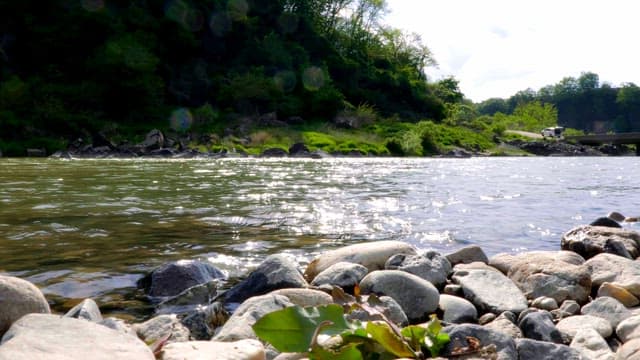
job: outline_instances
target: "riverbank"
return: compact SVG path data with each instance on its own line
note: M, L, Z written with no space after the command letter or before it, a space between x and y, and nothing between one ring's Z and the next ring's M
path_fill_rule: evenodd
M432 251L420 252L406 242L382 241L356 244L324 252L302 269L289 256L278 254L269 256L248 276L223 293L219 288L225 274L207 262L186 260L168 263L156 269L138 283L155 306L155 316L143 323L130 324L115 318L103 318L98 305L88 298L62 316L51 315L47 300L34 285L14 277L0 276L0 287L3 315L0 329L4 334L0 349L0 359L55 358L89 356L97 359L108 358L117 353L119 359L154 359L154 351L160 359L191 358L216 353L223 359L300 358L280 353L277 340L272 340L276 348L264 343L264 330L253 325L267 314L290 307L315 307L320 312L312 317L317 325L333 303L346 306L345 322L357 328L362 321L393 329L412 325L433 324L429 314L436 314L450 340L440 352L445 358L538 359L633 359L633 353L640 349L640 267L635 260L640 254L640 234L621 227L614 219L624 222L624 217L610 216L570 230L563 235L557 251L538 251L515 254L498 254L489 258L479 246L469 246L448 254ZM313 337L315 346L329 346L322 334L336 335L327 328L319 327ZM412 351L427 351L409 343L404 350L377 348L397 357ZM331 351L343 351L348 342L343 338ZM230 346L245 356L231 357ZM296 319L303 321L312 313L301 313ZM358 351L369 351L359 343Z

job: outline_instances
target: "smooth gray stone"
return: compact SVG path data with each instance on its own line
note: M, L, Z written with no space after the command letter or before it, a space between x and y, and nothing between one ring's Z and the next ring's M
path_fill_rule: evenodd
M621 303L617 300L611 297L599 297L582 307L581 312L584 315L593 315L607 320L611 324L612 328L616 328L621 321L632 316L632 313Z
M490 312L498 314L507 311L518 313L528 308L527 300L524 295L512 281L504 275L497 271L487 270L467 270L455 272L451 279L462 287L465 298L473 303L480 312Z
M566 360L582 360L583 357L581 352L566 345L549 342L523 338L515 340L518 355L517 359L522 360L557 360L561 359Z
M332 285L339 286L347 292L351 293L355 285L359 283L368 273L368 269L364 266L358 264L347 262L339 262L332 265L317 275L315 277L311 282L311 286Z
M40 290L33 284L25 280L16 277L0 275L0 336L5 333L13 323L25 315L31 313L50 313L49 304Z
M586 359L603 360L612 360L616 357L604 338L593 328L586 328L578 331L571 342L569 346L581 352Z
M216 279L224 278L224 274L218 269L210 263L198 260L181 260L173 262L167 263L154 270L148 275L138 281L138 286L144 289L150 297L166 297L175 296L192 287L197 285L204 284Z
M523 318L518 324L523 333L524 337L535 340L538 340L546 342L551 342L559 344L564 342L563 341L561 334L554 324L551 314L545 311L531 312Z
M185 327L175 315L160 315L138 324L134 324L133 327L139 337L147 343L152 343L156 341L161 340L166 336L170 334L169 338L166 340L169 342L180 342L189 341L190 337L189 329Z
M440 295L434 285L427 281L415 275L405 272L397 270L378 270L370 273L360 282L360 287L362 294L371 294L386 295L392 297L402 308L411 323L422 321L427 319L429 315L437 309Z
M497 352L497 360L510 360L517 359L517 353L515 341L510 336L498 331L486 328L480 325L470 324L459 324L447 326L442 330L449 335L450 341L443 351L441 355L445 357L450 356L453 350L460 347L465 347L469 346L468 339L470 337L477 338L480 342L481 346L495 345Z
M385 269L390 270L398 270L405 271L418 276L430 282L436 287L441 288L446 284L448 276L452 273L452 266L446 257L435 251L428 251L423 254L413 255L401 254L397 254L388 259L385 265Z
M635 296L640 298L640 261L636 261L611 254L603 253L595 256L584 263L591 268L592 287L598 288L605 282L613 283L625 289Z
M303 288L308 287L308 283L304 278L298 268L297 264L292 261L288 256L280 254L268 256L248 277L230 289L222 295L225 303L240 303L252 297L262 295L278 289L293 288Z
M455 266L456 264L465 263L479 262L488 263L489 261L487 257L482 248L476 245L470 245L455 251L451 253L446 255L447 260L448 259L452 266Z
M99 308L95 301L91 299L86 299L81 302L68 311L64 316L66 317L77 318L95 322L97 323L102 322L103 318Z
M640 338L640 315L636 315L627 318L623 320L617 325L616 329L616 333L619 339L626 342L634 338Z
M216 334L212 339L218 341L235 341L245 339L257 339L252 327L258 319L269 313L294 305L286 296L268 294L266 295L258 296L248 299L241 304L223 326L218 330Z
M465 299L460 297L443 294L441 294L438 307L443 312L443 316L442 320L449 323L476 323L478 315L475 307L472 303Z
M575 315L562 319L556 324L556 328L565 336L572 339L578 331L585 328L593 328L604 338L608 338L614 332L609 322L605 319L590 315Z
M490 329L504 333L515 339L524 337L520 329L514 322L515 314L508 312L504 312L492 321L482 326Z
M4 335L0 347L0 360L70 360L81 359L104 360L154 360L155 357L148 346L138 338L89 321L49 314L29 314L16 321Z

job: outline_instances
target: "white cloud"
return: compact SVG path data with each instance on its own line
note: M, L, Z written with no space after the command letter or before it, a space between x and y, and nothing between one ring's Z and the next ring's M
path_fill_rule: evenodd
M428 69L427 74L436 79L450 74L460 81L460 87L467 97L475 101L481 101L493 97L508 97L521 90L555 84L566 76L579 76L581 72L590 71L599 75L601 82L607 82L617 85L624 82L634 82L640 85L640 48L636 45L638 41L637 10L634 0L585 1L569 0L539 0L535 1L497 0L440 0L386 0L391 13L386 17L388 23L394 27L421 34L423 41L432 51L439 65L437 69Z

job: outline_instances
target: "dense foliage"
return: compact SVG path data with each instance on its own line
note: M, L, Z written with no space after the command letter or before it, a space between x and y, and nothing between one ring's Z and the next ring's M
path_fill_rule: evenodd
M426 118L441 120L445 115L445 98L438 96L439 84L429 84L423 71L435 61L417 36L384 26L379 22L386 9L384 0L81 0L22 1L0 0L0 141L30 142L39 138L62 141L108 130L125 136L154 127L167 127L171 118L175 127L197 126L220 133L238 118L274 112L281 121L292 117L330 122L340 111L363 104L386 116L396 114L411 121Z
M553 106L557 109L558 125L578 129L587 132L606 132L610 131L619 132L640 131L640 87L632 83L625 83L617 88L607 83L601 83L597 74L590 72L584 72L578 78L570 77L565 77L556 84L546 86L536 91L529 89L519 92L507 99L490 99L478 104L477 111L482 115L492 115L499 112L505 114L514 114L518 105L534 102L539 102Z

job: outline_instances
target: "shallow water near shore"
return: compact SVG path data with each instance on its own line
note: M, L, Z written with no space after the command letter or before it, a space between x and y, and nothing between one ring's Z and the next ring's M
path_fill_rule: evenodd
M181 259L207 259L236 279L243 276L271 253L288 253L303 266L322 251L354 243L377 240L404 240L421 249L433 249L446 253L470 244L480 245L489 256L498 253L559 249L561 234L577 225L585 224L614 210L629 216L640 216L640 157L562 158L472 158L468 159L344 158L316 160L286 159L148 160L96 160L0 159L0 272L25 278L41 288L55 309L63 312L82 298L93 297L107 314L140 319L148 316L151 308L134 284L141 276L164 262ZM640 224L623 225L638 230Z

